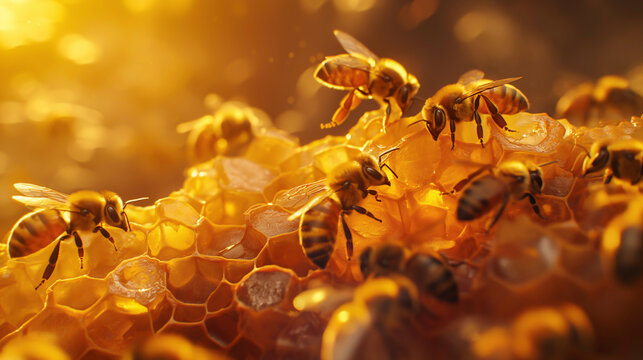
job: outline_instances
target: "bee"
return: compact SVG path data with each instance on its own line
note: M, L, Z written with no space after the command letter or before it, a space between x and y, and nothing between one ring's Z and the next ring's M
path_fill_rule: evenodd
M643 173L643 142L632 139L624 139L622 140L608 140L595 142L592 146L583 164L583 176L600 171L604 171L604 183L609 184L614 177L618 178L625 181L629 181L633 185L638 184Z
M9 235L8 244L10 257L14 258L27 256L45 247L56 240L56 243L40 282L35 288L38 289L52 274L57 263L61 241L73 238L77 247L81 270L83 266L84 249L82 240L78 232L90 230L94 233L99 233L109 241L117 249L112 236L102 225L107 225L119 228L125 231L131 231L128 217L124 210L127 204L148 198L133 199L124 203L118 195L110 191L100 191L81 190L68 195L45 187L26 183L17 183L13 186L25 196L15 195L14 199L36 210L22 217L14 226Z
M314 77L323 85L334 89L349 90L348 94L343 98L338 109L334 114L330 122L321 124L322 129L332 128L341 124L353 109L359 105L363 98L374 99L386 107L386 116L383 123L387 125L391 112L391 99L400 110L402 114L408 109L419 89L420 85L415 76L407 72L405 68L395 60L385 58L381 59L360 42L351 36L336 29L334 34L347 53L328 57L317 67Z
M627 120L629 116L642 114L643 110L643 97L632 89L627 79L614 75L608 75L600 78L596 83L588 82L582 83L568 91L560 98L556 106L556 113L559 118L565 118L577 126L596 126L606 122Z
M536 165L529 161L506 161L494 168L490 166L483 166L455 185L451 192L458 192L464 188L462 196L458 199L457 218L461 221L469 221L482 217L500 203L500 208L489 225L489 229L498 221L510 199L521 199L528 198L535 214L544 219L534 198L534 194L541 194L544 186L543 179L542 167L556 163L554 161ZM478 177L485 171L489 170L490 174ZM465 187L472 179L476 179L471 184Z
M346 240L346 248L348 260L352 259L353 249L352 233L344 217L354 211L379 222L383 221L358 204L370 194L379 202L377 191L369 188L373 186L392 185L383 169L387 168L397 177L390 167L382 161L383 156L399 148L394 148L382 153L377 160L372 156L362 152L353 159L334 168L326 179L298 186L281 195L286 198L308 197L312 199L290 216L289 221L301 217L299 231L300 242L308 258L321 269L325 268L333 251L339 220L341 222Z
M371 276L375 277L386 276L393 274L402 274L412 280L417 287L421 294L426 294L432 296L441 301L452 303L458 302L458 288L451 271L447 265L436 256L422 253L416 253L410 256L403 246L395 244L381 244L376 246L368 247L360 254L360 269L365 279Z
M575 358L574 354L590 350L594 338L593 328L587 315L581 308L574 304L569 303L554 307L541 307L529 309L521 314L513 321L512 330L513 337L512 341L514 356L518 359L560 359Z
M214 115L207 115L195 120L177 125L177 132L182 133L189 132L187 143L188 153L192 162L199 163L212 159L217 155L232 156L241 155L255 136L252 126L258 126L259 120L251 108L243 104L235 102L226 102L217 109Z
M603 236L602 247L612 258L612 269L615 279L621 284L627 286L635 284L643 274L643 226L641 225L643 218L643 208L641 205L641 198L633 198L629 197L630 202L626 211L622 214L612 220L606 228Z
M483 148L484 146L480 112L490 114L494 122L501 128L507 131L514 131L507 127L507 124L501 114L511 115L528 109L529 103L526 97L520 90L509 84L521 78L520 77L508 78L495 81L483 79L484 73L479 70L471 70L461 76L456 84L444 86L426 101L421 113L421 119L410 124L409 126L418 123L423 122L435 141L448 123L450 128L452 147L454 149L455 139L456 123L464 121L475 121L477 126L477 135ZM484 104L480 104L480 99L484 100Z
M370 358L368 353L359 355L359 349L370 348L362 345L374 341L378 344L378 349L389 352L390 358L425 358L413 352L413 344L417 348L418 343L412 344L410 340L416 331L408 331L408 323L422 310L416 286L405 276L392 275L391 277L382 277L368 280L359 286L348 296L342 293L338 300L334 295L338 290L328 287L323 287L305 291L295 297L293 301L295 308L301 311L315 311L326 308L328 303L339 305L332 313L327 326L322 336L321 360L364 358ZM399 354L400 350L406 354Z

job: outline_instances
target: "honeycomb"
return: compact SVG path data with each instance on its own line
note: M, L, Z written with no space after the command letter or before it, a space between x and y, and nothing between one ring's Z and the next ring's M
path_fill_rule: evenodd
M501 131L484 118L485 148L479 144L473 123L459 123L454 150L447 134L434 142L424 127L411 125L419 116L397 119L384 129L382 123L383 109L365 113L345 136L329 136L301 146L297 140L266 123L234 149L244 148L233 155L212 149L211 158L186 168L183 186L150 206L128 206L127 212L133 227L131 232L109 227L119 251L97 234L83 233L85 265L81 270L74 243L63 242L58 263L49 281L35 291L54 244L26 257L9 258L5 243L0 248L0 359L220 359L417 358L443 358L510 359L566 358L571 356L642 357L641 337L643 318L638 308L643 289L641 281L622 284L614 275L619 229L630 224L642 224L641 189L616 179L607 186L596 178L582 177L585 152L597 140L627 138L642 140L639 117L593 127L578 127L545 114L522 113L505 117L512 132ZM288 217L310 199L287 197L288 189L329 177L336 165L344 163L361 151L375 156L392 147L400 148L385 159L397 175L388 187L378 188L379 200L368 197L359 204L373 213L382 223L351 213L347 218L357 253L374 244L388 242L402 243L409 252L439 252L450 265L460 292L458 304L446 305L423 297L418 311L403 315L390 305L375 312L364 298L376 288L360 274L359 255L347 260L344 233L338 230L335 250L326 269L319 269L308 260L299 242L299 220ZM491 214L471 222L461 222L455 216L459 195L449 193L455 184L484 164L492 167L509 160L529 160L538 164L556 161L543 169L544 189L537 199L543 218L536 216L527 201L511 201L496 226L487 228ZM350 323L341 329L351 341L333 341L332 356L323 355L331 325L342 321L342 311L348 311ZM326 298L314 307L302 309L293 305L298 295L317 289L328 289Z

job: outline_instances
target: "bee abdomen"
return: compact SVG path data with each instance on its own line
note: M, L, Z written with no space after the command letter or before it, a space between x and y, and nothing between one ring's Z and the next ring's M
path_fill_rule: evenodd
M463 194L458 201L457 214L458 221L470 221L478 218L490 211L492 207L496 204L501 197L503 191L506 191L504 184L499 180L491 176L487 176L474 181L470 186L465 189Z
M509 84L506 84L489 90L484 93L497 107L499 113L509 115L518 113L527 110L529 107L529 103L527 97L517 88ZM488 113L486 106L482 106L484 113Z
M632 284L640 278L643 272L643 229L636 227L627 227L621 234L621 243L615 254L615 275L617 280L624 285Z
M369 82L369 73L363 70L337 64L333 64L325 60L318 68L315 77L329 85L347 88L355 88L367 86Z
M321 268L325 268L332 254L337 233L338 217L341 210L337 202L331 199L328 199L323 202L313 207L303 215L300 228L300 241L304 252L309 259L316 265Z
M407 260L405 270L407 274L418 286L421 292L433 296L441 301L453 303L458 302L458 287L449 268L442 262L438 259L430 255L417 253Z
M58 210L48 209L33 212L26 215L17 222L11 232L8 243L9 254L12 258L25 256L33 253L45 247L58 238L62 233L66 231L67 224Z

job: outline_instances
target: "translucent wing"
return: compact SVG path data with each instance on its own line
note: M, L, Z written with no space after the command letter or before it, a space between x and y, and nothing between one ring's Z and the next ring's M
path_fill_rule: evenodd
M66 203L67 201L68 195L54 190L46 187L27 183L14 183L14 188L27 197L38 198L45 198L61 203Z
M463 100L469 97L474 96L483 92L491 89L497 87L510 83L522 78L520 77L515 77L513 78L509 78L493 81L480 85L464 94L459 97L460 100Z
M371 64L366 60L360 57L357 57L352 55L342 54L343 55L332 56L326 57L325 62L331 63L335 65L348 67L354 69L362 70L368 72L369 72L371 68Z
M311 183L298 186L276 197L275 202L287 208L298 208L298 210L289 217L288 220L293 220L298 218L308 210L333 194L333 190L327 187L325 179L323 179L318 181Z
M359 57L363 57L369 60L373 60L375 63L380 58L371 51L364 45L359 41L350 35L339 30L335 30L334 33L336 37L342 46L349 54L354 55Z
M52 199L46 198L40 198L20 196L12 196L13 199L22 203L28 207L34 209L58 209L62 210L67 208L66 203L62 203L58 201Z
M461 75L458 80L458 83L464 85L483 79L484 75L483 71L477 69L473 69L473 70L468 71Z

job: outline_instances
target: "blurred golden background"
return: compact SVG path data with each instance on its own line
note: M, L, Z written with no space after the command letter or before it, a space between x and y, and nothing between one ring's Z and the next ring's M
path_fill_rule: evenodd
M348 0L232 1L178 0L126 0L97 2L78 0L0 0L0 146L0 230L4 235L27 209L11 199L14 182L31 182L69 193L82 188L114 190L125 199L143 196L157 199L180 187L187 162L184 146L187 135L175 132L177 125L212 112L204 98L212 92L226 100L237 99L264 110L279 127L300 137L303 143L327 134L343 134L363 111L376 106L374 102L365 102L341 127L323 133L318 125L329 120L344 93L321 87L313 80L313 69L325 56L344 53L331 31L338 28L356 37L381 57L390 57L402 63L421 83L419 97L425 98L469 69L480 68L491 78L524 76L516 85L531 99L531 112L553 112L558 97L576 84L608 74L624 75L641 94L643 79L643 1L533 1ZM408 114L418 113L422 103L414 104Z

